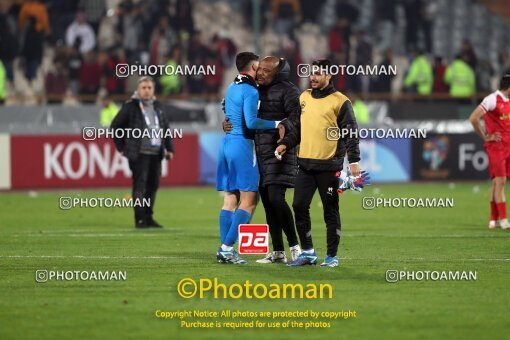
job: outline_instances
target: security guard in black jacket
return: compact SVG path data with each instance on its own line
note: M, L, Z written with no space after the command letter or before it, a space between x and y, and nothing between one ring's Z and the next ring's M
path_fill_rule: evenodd
M161 174L161 162L164 157L170 160L174 157L174 148L170 133L166 133L170 128L167 120L160 104L154 97L154 81L149 77L141 77L138 82L137 89L129 101L125 102L121 109L112 122L111 130L125 129L124 138L118 138L121 134L116 133L114 139L116 149L128 158L130 168L132 172L132 199L141 202L145 199L150 199L150 207L134 206L135 228L161 228L162 226L153 219L153 209ZM132 133L126 133L133 129L143 132L145 130L151 132L150 137L135 138ZM159 136L164 138L151 138Z
M294 194L293 208L296 220L296 224L303 252L299 259L289 265L317 264L317 257L313 248L309 207L315 192L318 188L324 211L324 219L327 229L327 256L322 265L331 267L338 266L337 250L339 245L341 226L339 210L339 200L337 192L339 181L336 173L342 170L345 153L347 155L352 175L357 177L360 173L360 168L358 163L360 159L359 142L357 135L357 125L351 103L347 97L336 90L333 86L329 72L330 62L326 59L312 62L311 88L304 91L300 96L300 106L290 119L281 122L281 129L285 136L278 144L275 154L279 159L289 149L299 146L297 157L299 167ZM341 136L338 131L353 131Z

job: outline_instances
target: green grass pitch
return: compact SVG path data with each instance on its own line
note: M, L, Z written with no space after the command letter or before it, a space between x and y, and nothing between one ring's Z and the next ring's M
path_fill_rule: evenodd
M488 231L488 181L452 184L429 184L373 185L360 194L348 192L341 196L340 207L343 228L339 256L341 266L335 269L315 267L289 268L282 265L261 265L254 262L260 256L246 256L250 263L246 266L222 265L215 263L215 253L219 244L217 220L221 199L212 187L161 189L158 193L155 218L166 227L162 230L139 231L134 229L131 209L107 208L60 210L57 203L60 196L123 197L129 193L129 189L0 193L0 339L63 339L116 338L215 339L225 338L260 339L286 339L292 337L311 339L479 338L488 339L507 338L510 333L509 311L510 301L510 232L501 230ZM357 318L333 320L329 329L181 329L179 320L157 319L154 314L157 309L165 311L193 310L288 311L306 310L325 311L356 310ZM183 299L177 293L176 284L185 277L218 279L225 284L240 283L330 283L334 286L333 299L262 299L215 299L208 295L203 299ZM380 208L368 211L361 208L362 196L381 196L386 197L453 197L455 208ZM56 270L118 270L127 272L127 281L53 281L36 284L35 271L39 269ZM390 269L402 270L477 271L477 281L406 281L387 284L384 273ZM325 251L325 230L319 198L317 192L311 210L315 246L322 261ZM265 223L263 209L259 205L253 223Z

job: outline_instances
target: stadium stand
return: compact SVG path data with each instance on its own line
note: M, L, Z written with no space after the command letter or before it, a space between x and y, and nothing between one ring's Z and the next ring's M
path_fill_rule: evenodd
M450 100L446 86L441 79L449 62L459 53L475 71L478 91L471 99L477 101L493 88L500 74L510 67L509 51L510 35L509 14L504 1L434 0L377 1L373 0L230 1L226 0L206 1L176 0L160 1L101 0L87 1L20 1L6 0L0 6L1 59L6 72L4 107L0 105L0 113L7 124L2 126L2 131L38 131L34 126L40 125L52 132L56 127L46 124L61 105L73 107L73 116L80 117L66 125L67 119L57 119L63 125L56 131L75 131L79 125L93 122L98 115L100 98L108 93L116 102L122 102L134 88L135 78L119 79L114 74L116 65L123 62L147 64L151 63L212 64L216 66L216 75L198 78L180 76L174 79L157 79L160 98L171 101L180 100L200 107L200 115L176 111L173 120L188 127L212 127L222 118L217 103L236 72L231 60L237 51L257 49L256 40L261 55L273 54L286 57L295 71L298 63L307 63L318 57L328 56L338 63L382 63L388 54L392 64L397 65L397 75L381 90L377 79L365 77L364 84L350 76L336 81L338 90L359 94L368 104L370 115L380 122L384 111L374 111L373 107L385 107L396 100L414 102L419 106L423 97L415 93L415 89L402 86L404 77L416 50L423 49L434 70L435 86L428 100ZM260 35L257 40L253 24L253 5L260 3ZM83 21L78 40L69 38L74 25ZM292 80L302 88L307 87L307 79L293 75ZM41 60L31 54L40 44ZM32 49L26 47L28 38L33 39ZM459 117L456 113L450 113L449 118ZM357 38L362 30L363 38Z

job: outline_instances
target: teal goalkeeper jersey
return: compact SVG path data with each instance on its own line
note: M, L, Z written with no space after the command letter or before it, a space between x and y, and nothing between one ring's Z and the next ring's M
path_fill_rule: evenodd
M275 121L265 120L258 118L259 96L255 81L250 76L239 74L234 81L227 89L225 97L225 113L233 127L230 134L235 135L242 135L250 139L252 134L251 130L258 129L262 130L267 129L274 129L276 126Z

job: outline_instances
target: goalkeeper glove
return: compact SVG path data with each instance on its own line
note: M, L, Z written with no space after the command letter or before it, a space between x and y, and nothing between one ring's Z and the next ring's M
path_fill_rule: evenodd
M346 175L343 179L341 176L341 172L337 172L337 177L339 177L339 187L336 191L340 194L347 190L351 190L361 192L364 187L371 184L370 180L370 176L368 172L362 171L360 175L356 177L352 176L349 170L347 168Z

